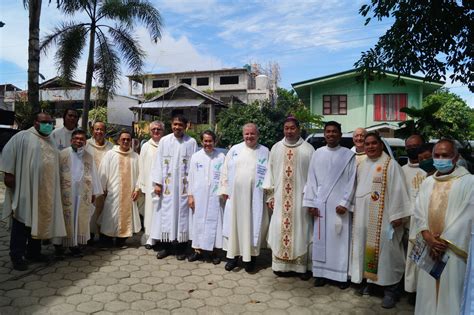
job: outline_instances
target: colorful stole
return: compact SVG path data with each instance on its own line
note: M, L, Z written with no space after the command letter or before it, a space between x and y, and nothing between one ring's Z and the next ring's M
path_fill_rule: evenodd
M373 281L377 281L378 266L380 250L380 238L383 218L385 194L387 179L387 173L389 164L391 159L389 157L383 162L383 166L377 164L375 173L373 177L371 198L369 204L369 218L367 230L367 237L364 261L364 277Z

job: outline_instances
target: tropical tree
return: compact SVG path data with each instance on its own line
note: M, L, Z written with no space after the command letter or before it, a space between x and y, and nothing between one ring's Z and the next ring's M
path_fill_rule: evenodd
M28 102L32 109L32 113L39 111L40 107L39 96L39 77L40 55L40 40L39 36L40 28L40 21L42 0L23 0L23 5L29 12L29 29L28 52Z
M125 61L130 71L135 75L141 74L143 66L145 54L133 34L136 24L140 21L148 30L152 39L155 43L161 38L162 20L159 12L148 0L63 0L59 8L62 13L71 17L77 15L86 16L86 21L65 21L55 28L52 33L46 36L41 44L41 49L45 51L53 44L57 45L55 57L58 67L59 75L66 83L73 78L83 51L87 48L87 58L85 92L82 119L82 129L87 130L91 96L92 83L93 77L100 88L99 97L106 100L109 94L114 92L118 88L119 82L121 60Z
M393 24L379 40L375 46L362 54L361 58L356 62L355 67L361 67L363 74L369 75L374 68L380 73L389 70L400 74L423 73L427 79L436 81L445 80L447 73L451 72L450 77L452 81L456 80L467 85L471 91L474 91L474 86L472 38L472 22L474 18L474 1L395 0L390 1L380 0L370 0L368 4L363 4L359 11L362 16L366 17L366 26L373 18L379 20L390 18L394 20Z

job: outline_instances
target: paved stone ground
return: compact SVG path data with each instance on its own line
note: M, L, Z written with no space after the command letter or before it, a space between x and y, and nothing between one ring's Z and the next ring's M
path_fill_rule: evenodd
M68 258L63 261L46 264L31 264L28 271L22 272L12 270L8 254L9 234L4 223L0 223L0 314L109 314L113 313L132 314L275 314L413 314L413 308L408 305L404 296L395 309L385 310L380 307L381 299L377 297L359 297L354 294L354 287L343 291L333 286L327 285L321 288L313 288L313 281L305 281L295 278L278 278L271 272L269 251L265 250L258 264L258 273L249 275L243 270L225 271L223 262L217 266L202 262L181 262L172 257L157 261L154 252L138 246L138 236L128 241L129 249L102 251L90 248L84 258ZM4 186L0 185L0 202L2 202ZM43 253L53 253L50 245L44 249Z

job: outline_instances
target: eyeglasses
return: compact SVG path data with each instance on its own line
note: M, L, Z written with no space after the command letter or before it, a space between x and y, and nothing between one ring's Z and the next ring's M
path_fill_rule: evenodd
M152 128L151 131L161 131L164 129L158 128Z

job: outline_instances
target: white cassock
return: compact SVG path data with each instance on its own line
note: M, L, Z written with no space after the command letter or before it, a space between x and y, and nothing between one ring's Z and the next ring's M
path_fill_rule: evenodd
M307 183L305 189L303 204L305 206L319 209L320 217L314 217L313 245L312 254L313 266L312 270L315 277L321 277L341 282L347 282L348 274L351 226L351 215L348 210L343 216L336 213L336 206L342 206L350 210L355 187L356 173L356 162L354 154L351 150L340 146L333 148L326 146L320 148L313 154L310 165Z
M59 169L59 153L51 137L45 137L39 134L35 128L31 127L14 135L5 146L2 153L3 161L1 171L15 175L15 189L6 188L4 206L3 218L13 215L15 219L31 228L32 237L38 239L50 239L56 237L62 237L66 235L61 199Z
M227 251L227 258L233 258L241 255L244 262L251 262L251 256L259 256L260 248L265 239L268 226L268 213L266 207L264 198L263 183L267 167L269 152L268 148L259 144L254 148L250 148L243 142L232 147L227 154L221 175L221 182L219 191L220 195L229 195L225 206L223 228L223 249Z
M133 192L138 186L137 182L138 178L138 164L139 156L131 149L126 152L122 152L117 145L114 148L106 153L102 161L99 171L102 187L106 195L104 203L104 208L98 219L98 223L100 227L100 233L110 237L118 237L122 238L129 237L140 231L141 227L137 203L132 201L131 197Z
M420 168L419 169L419 164L413 164L409 163L403 166L402 168L405 178L406 183L410 197L410 204L412 208L412 212L415 205L415 201L421 184L426 177L426 172ZM413 247L413 243L416 238L416 234L415 221L412 215L409 224L409 240L407 250L407 256L405 272L405 291L410 292L416 292L416 282L418 270L415 263L410 259L408 257L410 254Z
M292 271L302 273L306 272L310 264L308 256L312 231L312 221L307 209L303 207L303 190L306 183L310 161L315 148L301 138L294 144L288 143L285 138L273 146L270 153L268 168L264 182L263 187L267 192L267 201L274 200L274 209L270 221L267 242L272 251L272 270L277 271L288 272Z
M188 206L188 182L189 164L191 157L197 150L197 144L195 140L187 135L185 135L180 139L176 138L173 133L161 138L157 151L156 160L151 175L152 184L160 184L162 188L159 207L154 211L150 239L168 242L176 240L179 242L185 242L190 239L189 228L192 214Z
M420 189L415 208L415 218L417 232L428 230L435 234L440 233L441 238L449 241L462 250L468 253L472 221L474 217L474 177L465 168L457 166L453 173L442 176L433 175L425 179ZM443 315L448 314L459 314L466 268L466 261L448 248L449 259L440 277L438 299L436 292L436 280L426 272L421 269L418 274L417 294L415 314Z
M56 129L52 130L51 136L55 143L57 148L61 151L65 148L68 148L71 144L72 133L77 129L70 130L63 126L63 127Z
M80 153L74 152L70 146L60 152L60 168L61 190L63 210L67 234L65 238L53 240L55 244L61 244L68 247L74 247L80 244L86 244L90 237L90 220L95 208L92 202L92 196L101 195L103 192L94 160L91 154L85 150Z
M402 242L404 230L403 224L393 229L391 222L398 219L407 218L412 214L408 192L401 167L383 151L381 157L374 159L366 158L359 166L357 172L357 186L355 194L355 207L353 217L353 232L350 273L352 282L359 283L366 277L369 282L384 286L394 285L399 282L404 274L405 266L405 253Z
M192 248L211 251L215 248L222 248L222 232L223 210L222 204L218 192L221 170L224 163L225 154L215 149L210 155L202 149L191 156L189 179L189 188L188 195L194 196L195 208L192 223Z
M139 177L138 181L141 192L145 195L145 202L143 211L144 227L144 233L142 239L142 243L144 243L148 240L151 230L153 212L158 208L159 203L159 199L154 192L154 186L151 177L151 173L156 159L156 155L158 148L158 144L153 139L149 139L142 147L140 152L139 167Z
M86 149L93 157L97 173L99 173L99 169L103 158L105 154L115 146L110 142L105 140L104 144L100 145L96 143L95 139L92 138L87 140ZM100 195L96 197L95 204L95 210L91 217L90 226L90 232L95 234L99 234L99 227L97 224L97 219L102 211L104 203L104 195Z

